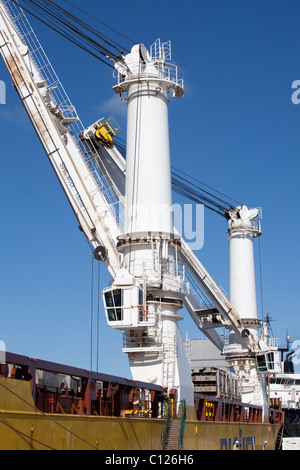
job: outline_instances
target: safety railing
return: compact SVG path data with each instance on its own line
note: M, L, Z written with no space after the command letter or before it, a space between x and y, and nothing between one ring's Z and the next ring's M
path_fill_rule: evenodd
M172 418L171 407L171 406L170 402L166 402L167 404L166 414L165 418L165 422L163 432L161 438L160 444L160 448L161 450L165 450L166 448L169 432Z
M177 450L184 450L184 436L186 420L186 400L181 400L179 404L178 409L177 416L174 412L174 404L176 409L178 404L168 400L164 403L168 406L166 406L165 417L165 422L163 432L161 437L160 446L160 450L166 450L168 442L169 435L172 433L171 428L172 419L180 420L180 425L178 435L178 439ZM177 427L176 432L177 434Z
M185 449L184 448L184 437L186 418L186 400L182 400L180 404L178 416L181 420L179 437L178 448L181 450Z
M144 64L142 65L138 64L136 67L132 66L130 68L130 73L128 73L126 79L123 74L117 71L115 71L113 75L117 80L118 85L124 84L124 82L129 82L144 81L160 81L169 82L172 87L180 87L183 91L184 85L184 74L182 70L177 66L173 64L155 63L152 67L147 69Z
M45 80L47 84L47 88L51 90L51 96L53 103L58 105L60 110L65 118L77 120L78 116L75 108L72 104L49 60L29 22L23 10L14 2L7 0L3 2L10 17L19 35L24 43L28 48L30 52L30 62L34 65L40 76L40 78Z
M152 61L162 61L171 60L171 42L170 40L166 42L162 43L159 37L150 47L150 57Z

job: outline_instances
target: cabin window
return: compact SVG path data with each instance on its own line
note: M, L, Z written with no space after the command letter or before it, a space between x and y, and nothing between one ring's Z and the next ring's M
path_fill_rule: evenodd
M267 353L260 355L257 356L257 360L258 370L260 373L269 372L273 370L274 370L274 353L272 352L268 352L270 353Z
M141 289L139 289L139 304L140 306L143 305L143 290Z
M111 321L121 321L122 319L122 290L120 289L115 289L105 293L105 301L107 312L108 320Z
M273 370L274 368L274 354L275 353L271 352L267 354L268 364L268 366L269 370Z
M258 355L257 358L258 370L260 373L265 372L267 372L268 368L267 367L266 357L264 353L263 355Z
M141 289L139 289L139 301L138 299L139 305L139 321L141 322L145 320L145 314L144 299L143 290Z

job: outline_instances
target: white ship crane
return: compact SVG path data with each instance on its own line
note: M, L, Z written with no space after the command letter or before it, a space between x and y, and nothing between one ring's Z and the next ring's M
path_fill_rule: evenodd
M81 125L75 110L58 80L22 9L12 0L0 0L0 52L16 89L83 231L95 251L95 257L105 263L112 277L112 285L102 292L108 325L124 332L124 350L128 355L133 378L166 386L172 390L178 401L184 399L191 408L194 403L190 370L178 325L182 317L177 314L184 306L200 330L225 354L231 359L234 370L244 382L246 399L262 406L266 404L263 384L257 370L257 356L268 352L266 345L259 341L256 302L252 238L257 232L253 224L258 214L244 207L234 208L228 212L231 260L231 297L229 301L173 225L172 212L172 189L168 121L168 96L182 97L184 93L183 75L179 68L171 64L171 45L157 40L149 50L142 44L134 45L130 52L113 56L105 50L98 51L104 62L114 63L116 77L115 90L127 103L127 152L126 161L114 144L113 138L119 130L114 120L99 121L86 129ZM211 301L212 308L205 307L192 291L188 276ZM229 332L229 344L225 344L218 333L222 327Z

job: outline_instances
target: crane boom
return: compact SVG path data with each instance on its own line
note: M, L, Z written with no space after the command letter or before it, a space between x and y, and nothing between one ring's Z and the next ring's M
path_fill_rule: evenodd
M0 2L0 53L11 76L15 88L27 112L55 172L84 233L90 242L94 249L104 246L107 251L106 266L113 277L120 267L120 258L115 241L120 232L120 228L110 205L102 192L100 183L88 161L92 161L91 148L89 154L85 156L69 127L79 119L73 106L62 106L53 98L53 89L48 84L48 76L38 68L38 64L28 47L29 41L23 42L20 27L20 14L18 18L18 27L14 22L7 6ZM34 34L21 9L23 34ZM39 43L38 44L40 61L49 66L47 58ZM37 41L36 36L33 41ZM56 83L56 88L60 84Z

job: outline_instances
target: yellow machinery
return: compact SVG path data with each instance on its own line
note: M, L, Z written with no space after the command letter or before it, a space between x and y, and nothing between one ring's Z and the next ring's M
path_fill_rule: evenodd
M113 145L113 137L120 132L121 128L113 117L110 117L109 119L104 122L100 122L98 123L99 127L97 129L95 133L95 135L100 142L110 147L114 146Z

